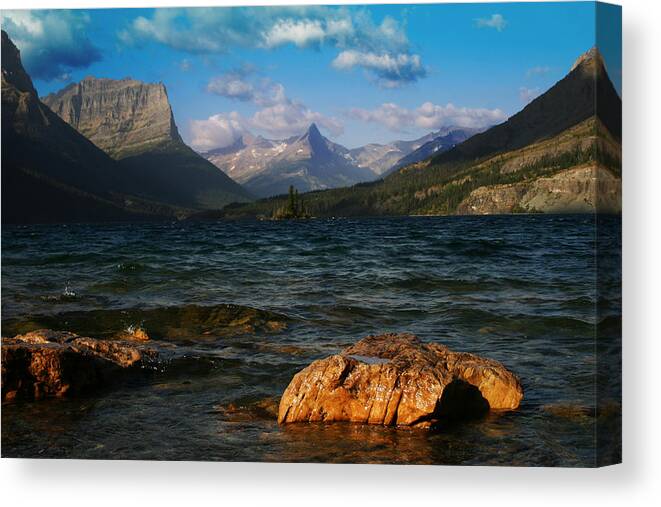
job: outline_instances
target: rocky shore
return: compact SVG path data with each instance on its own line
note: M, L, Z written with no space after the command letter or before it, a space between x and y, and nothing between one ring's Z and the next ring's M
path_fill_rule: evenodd
M105 387L110 387L128 374L134 374L157 361L159 353L156 349L143 343L149 341L144 331L129 333L116 340L103 340L81 336L68 332L45 329L2 339L2 400L7 401L18 399L41 399L51 397L73 396L90 392Z

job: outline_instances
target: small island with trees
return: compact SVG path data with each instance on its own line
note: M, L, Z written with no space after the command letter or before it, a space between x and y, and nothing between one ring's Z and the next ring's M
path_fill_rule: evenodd
M279 208L275 209L272 215L273 220L304 219L309 219L311 216L303 202L303 200L299 198L298 190L291 184L289 188L288 199L286 204Z

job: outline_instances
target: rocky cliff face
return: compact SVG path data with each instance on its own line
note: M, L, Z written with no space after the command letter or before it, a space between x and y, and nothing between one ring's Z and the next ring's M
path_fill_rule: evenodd
M162 83L147 84L129 78L120 80L87 78L82 81L68 86L59 92L50 94L42 99L55 113L114 158L119 159L147 151L160 144L171 141L181 141L173 116L165 87Z
M88 77L79 83L73 84L56 93L48 95L44 100L60 117L118 161L130 178L128 182L130 191L141 198L189 209L218 209L230 203L250 200L251 195L237 183L186 145L178 133L165 87L162 83L150 84L130 79L117 80Z
M619 213L621 209L621 145L597 118L593 117L551 138L529 145L524 148L490 158L475 166L476 173L467 178L477 178L494 167L498 167L499 179L513 182L505 184L488 184L475 189L457 206L457 214L501 214L517 212L574 213ZM579 162L576 157L581 153L591 153L590 161ZM562 168L563 159L570 160Z
M558 172L553 175L515 184L487 186L478 188L459 204L456 213L471 215L504 214L515 212L572 213L621 213L621 180L605 168L591 164Z
M178 135L164 87L126 81L90 80L68 87L60 96L70 98L52 102L67 122L41 102L29 76L22 67L19 51L3 30L2 35L2 219L4 223L96 222L100 221L141 220L188 215L194 209L217 208L234 201L247 200L250 194L184 144ZM114 160L98 146L103 146L119 160ZM83 129L95 142L90 140L77 129Z

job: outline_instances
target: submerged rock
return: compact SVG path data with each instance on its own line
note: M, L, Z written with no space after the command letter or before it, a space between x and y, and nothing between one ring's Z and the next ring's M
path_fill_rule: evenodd
M139 327L134 327L130 326L129 328L119 333L116 337L121 340L132 341L145 342L150 341L150 337L145 330Z
M222 416L225 421L232 422L250 422L258 420L266 420L273 421L277 416L279 399L276 397L267 397L261 399L244 402L233 402L226 404L221 404L214 407L214 412Z
M481 416L489 410L512 410L518 408L524 393L517 377L498 362L467 353L453 352L443 345L422 343L413 334L385 334L376 336L369 336L338 354L314 362L295 375L281 398L278 414L278 423L343 421L371 424L427 427L441 419L460 419Z
M11 400L19 398L36 399L76 395L102 387L117 379L124 373L138 369L156 360L158 355L155 350L131 342L118 340L101 340L77 335L69 332L46 330L40 330L9 338L2 338L2 400Z
M564 403L552 403L541 406L541 411L555 417L576 421L596 417L596 410L592 407L580 404Z
M179 306L167 306L155 308L104 309L66 312L52 315L32 315L28 321L20 319L7 319L2 322L2 330L9 335L21 334L34 329L59 329L65 322L68 330L86 336L133 341L163 341L183 343L215 340L219 338L258 334L270 335L280 333L287 328L289 319L284 315L265 310L237 305L225 304L205 306L188 304Z

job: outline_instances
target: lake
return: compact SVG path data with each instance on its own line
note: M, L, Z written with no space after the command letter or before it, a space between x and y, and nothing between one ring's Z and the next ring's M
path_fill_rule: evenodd
M193 460L286 461L562 466L593 466L599 458L597 451L619 454L619 375L607 375L607 367L619 367L621 313L620 272L620 218L591 216L514 215L486 217L416 217L290 221L30 226L2 226L2 319L4 336L45 326L102 336L133 326L143 326L155 342L177 347L177 359L141 379L86 398L2 404L2 457ZM408 330L423 339L499 360L520 377L526 395L519 410L433 431L336 424L299 424L279 427L271 412L293 375L312 361L327 356L369 334ZM597 411L597 397L605 403Z

